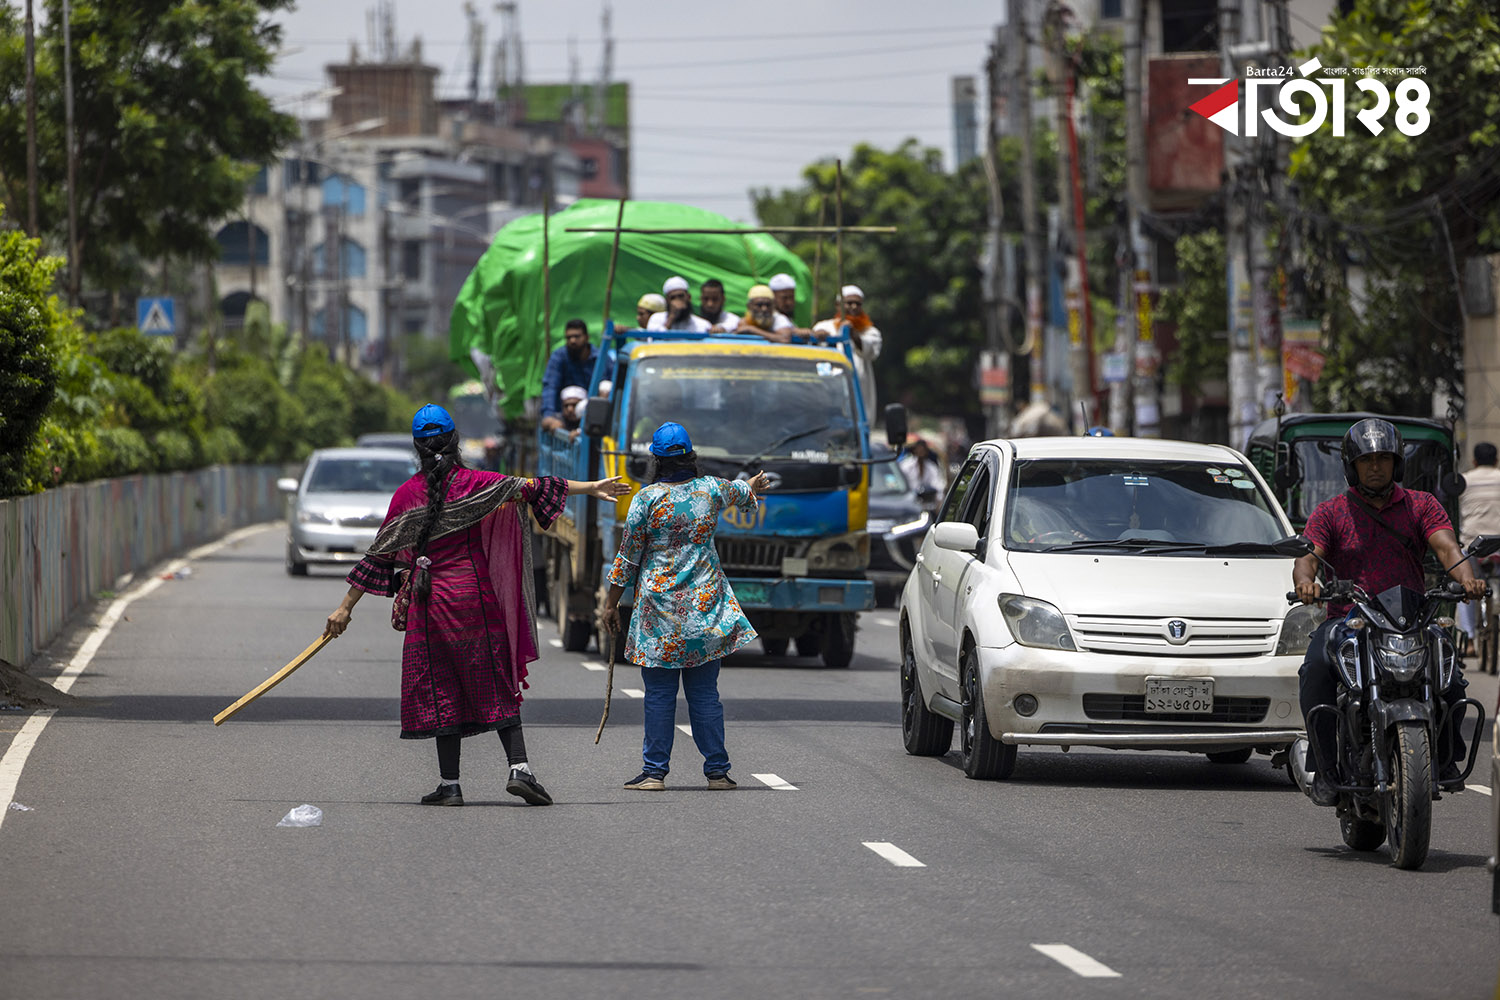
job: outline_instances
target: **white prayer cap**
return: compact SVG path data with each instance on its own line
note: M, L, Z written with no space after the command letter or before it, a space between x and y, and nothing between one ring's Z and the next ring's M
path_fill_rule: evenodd
M861 289L857 285L844 285L841 290L841 298L848 298L853 297L863 300L865 297Z
M570 385L562 388L560 394L560 401L565 403L571 400L584 401L587 397L587 391L582 386Z
M796 284L794 278L790 275L786 273L778 273L770 278L768 284L772 291L777 291L796 288Z
M663 286L663 295L669 295L676 291L686 292L690 289L687 280L680 276L674 276L666 280Z
M638 301L637 308L645 308L654 313L665 311L666 307L665 300L662 295L655 293L646 293Z
M598 391L599 396L604 397L609 397L612 390L612 380L602 380L599 384Z

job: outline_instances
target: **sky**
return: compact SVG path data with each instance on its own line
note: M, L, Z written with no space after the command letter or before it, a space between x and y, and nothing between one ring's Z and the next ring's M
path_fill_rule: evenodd
M1003 14L1004 0L932 0L924 5L890 0L759 0L754 4L676 0L615 0L610 5L615 43L612 79L632 84L633 198L692 204L748 223L755 220L747 189L796 187L802 167L824 157L845 156L860 141L890 149L909 137L943 150L945 164L953 165L950 77L967 74L981 78L988 45ZM273 74L257 83L290 113L319 115L317 103L291 100L327 86L324 64L346 61L352 40L367 54L367 15L377 0L308 0L274 18L283 24L283 53ZM571 40L583 83L599 78L604 0L518 0L527 82L568 82ZM439 95L464 96L468 86L467 23L462 0L393 0L396 36L403 48L419 35L425 61L440 68ZM476 1L490 51L498 38L502 21L492 2Z

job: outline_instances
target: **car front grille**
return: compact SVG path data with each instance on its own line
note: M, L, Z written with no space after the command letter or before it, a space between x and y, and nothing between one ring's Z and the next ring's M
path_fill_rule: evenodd
M375 514L370 514L357 517L346 517L339 520L340 526L348 528L377 528L381 526L384 520L383 516Z
M1068 618L1080 648L1091 651L1158 656L1191 656L1200 657L1265 655L1272 651L1279 621L1263 619L1227 619L1076 615ZM1183 642L1173 642L1168 639L1173 622L1180 624L1184 630Z
M1212 712L1204 714L1148 714L1145 710L1145 696L1141 694L1085 693L1082 698L1083 711L1089 718L1101 720L1158 721L1217 723L1258 723L1264 720L1269 709L1270 699L1266 697L1233 696L1218 696L1214 698Z
M783 558L796 556L799 546L791 542L779 540L744 538L716 538L716 546L722 568L726 570L781 572Z

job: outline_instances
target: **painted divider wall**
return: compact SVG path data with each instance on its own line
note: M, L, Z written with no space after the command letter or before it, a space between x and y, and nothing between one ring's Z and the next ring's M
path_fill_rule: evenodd
M22 667L59 634L70 617L127 573L139 572L166 557L222 535L235 528L284 516L285 504L275 485L280 470L273 466L216 466L191 472L132 476L63 486L40 494L0 500L0 658Z

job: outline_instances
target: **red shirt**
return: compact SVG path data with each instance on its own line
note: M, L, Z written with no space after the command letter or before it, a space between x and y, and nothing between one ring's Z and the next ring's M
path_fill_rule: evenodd
M1394 484L1389 502L1377 512L1362 502L1351 489L1318 505L1308 521L1303 534L1319 547L1339 579L1355 582L1372 597L1395 585L1419 591L1425 590L1422 562L1430 535L1445 529L1452 530L1450 519L1439 501L1430 493L1403 489ZM1351 605L1347 603L1329 605L1329 617L1343 616ZM1392 531L1387 531L1375 523L1377 518Z

